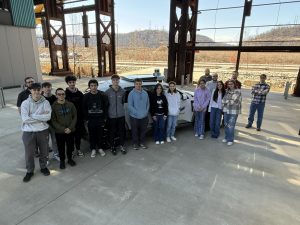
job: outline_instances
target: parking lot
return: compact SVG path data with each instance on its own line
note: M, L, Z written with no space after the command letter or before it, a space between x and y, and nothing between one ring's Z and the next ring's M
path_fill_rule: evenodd
M61 171L57 162L51 160L51 176L45 177L40 174L37 159L35 174L31 182L24 184L22 179L26 172L23 145L21 140L20 119L15 105L19 89L9 89L4 91L6 99L7 107L0 110L0 225L18 224L23 225L105 225L228 225L300 225L300 137L298 133L300 125L300 98L289 97L286 101L281 93L270 93L268 97L263 124L261 132L244 128L247 119L250 100L250 90L243 90L243 114L239 116L236 129L236 143L232 146L227 146L222 143L222 138L215 140L207 136L203 141L194 137L192 126L179 127L177 134L178 141L155 146L149 133L147 143L150 149L136 151L131 148L130 140L127 141L128 154L114 156L109 153L104 157L90 158L88 152L84 158L76 158L78 166ZM62 78L43 77L53 83L54 88L65 86ZM88 79L84 78L78 82L80 90L86 89ZM88 151L88 145L85 141L83 151Z

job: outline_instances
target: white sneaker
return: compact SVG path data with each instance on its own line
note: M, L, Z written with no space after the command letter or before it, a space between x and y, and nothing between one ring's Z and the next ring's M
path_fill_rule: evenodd
M195 134L195 137L198 137L198 134Z
M161 141L160 144L164 144L164 141Z
M100 148L98 151L101 156L103 157L107 154L103 151L103 149Z
M225 139L223 139L222 142L225 143L228 141Z
M161 143L158 141L156 141L155 144L159 145Z
M227 145L229 146L233 145L233 142L228 142Z
M54 153L52 158L57 161L60 161L60 159L58 155L55 154Z
M204 139L204 135L200 135L199 139L202 140Z
M95 158L96 156L96 150L94 148L91 153L91 158Z
M169 138L168 136L166 140L169 144L171 141L170 136Z
M175 136L171 136L171 139L174 141L178 140L176 139Z

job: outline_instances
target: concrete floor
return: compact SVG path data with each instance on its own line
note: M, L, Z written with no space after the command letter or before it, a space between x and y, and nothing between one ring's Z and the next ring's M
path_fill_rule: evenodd
M131 150L124 156L120 154L113 156L109 153L104 157L97 156L94 160L87 155L83 158L76 158L78 165L73 168L68 167L63 171L59 170L57 162L51 161L51 176L45 177L40 174L37 160L35 175L31 182L25 184L21 181L25 174L24 153L20 129L20 118L14 106L19 89L4 90L8 106L0 111L0 225L18 224L23 225L139 225L251 225L293 225L300 224L300 145L298 131L300 124L300 99L291 97L284 101L282 94L270 93L266 109L262 132L244 128L248 112L250 92L243 89L243 114L239 116L236 132L236 142L231 148L221 143L221 139L213 140L208 137L202 141L194 138L192 126L179 128L177 134L178 139L175 143L156 146L149 135L148 139L149 149L136 151L130 149L130 139L126 147ZM61 79L54 79L54 87L65 86ZM82 90L86 86L87 78L79 82ZM88 150L88 144L83 142L84 150Z

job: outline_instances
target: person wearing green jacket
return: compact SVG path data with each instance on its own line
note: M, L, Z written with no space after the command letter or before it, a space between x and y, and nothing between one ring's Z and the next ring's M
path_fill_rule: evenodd
M53 102L52 108L51 123L55 132L59 154L60 160L60 169L65 169L65 145L67 145L67 154L68 164L72 167L76 165L75 161L72 158L72 153L74 150L74 136L75 128L77 120L77 112L74 104L66 100L65 99L65 91L61 88L57 88L56 93L57 101Z

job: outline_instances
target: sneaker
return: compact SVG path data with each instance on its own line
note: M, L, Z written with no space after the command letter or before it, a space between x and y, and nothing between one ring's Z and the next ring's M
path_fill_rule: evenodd
M147 149L147 146L143 144L140 144L140 147L143 149Z
M70 159L69 161L68 159L68 164L72 167L76 166L76 162L74 160Z
M139 150L139 146L135 144L133 146L134 151L135 150Z
M91 158L95 158L96 156L96 150L94 148L91 153Z
M200 135L199 139L202 140L204 139L204 135Z
M253 126L249 124L248 124L244 127L247 128L251 128Z
M128 151L124 148L125 147L121 145L120 148L120 150L122 154L126 154L127 152Z
M171 141L171 140L168 136L167 139L166 139L169 144Z
M60 164L60 169L65 169L66 167L65 166L65 162L61 161Z
M117 155L117 152L115 147L113 147L112 146L111 151L113 155Z
M156 141L155 144L158 145L161 143L158 141Z
M229 146L233 145L233 142L228 142L227 145Z
M160 144L164 144L164 141L161 141Z
M225 139L223 139L222 142L225 143L228 141Z
M256 128L257 131L261 131L261 128Z
M23 178L23 182L27 183L28 182L29 182L34 174L33 172L29 173L26 173L25 177Z
M83 157L84 155L82 151L81 150L77 150L77 154L79 157Z
M177 140L178 139L174 137L176 136L171 136L171 138L174 142L175 141Z
M101 149L98 149L99 154L100 154L103 158L106 154L103 149L99 148Z
M53 159L57 161L60 161L60 157L58 155L54 154L52 158Z
M46 168L48 167L44 168L40 170L43 175L45 176L49 176L50 174L50 172L48 168Z
M198 134L195 134L195 137L198 137Z

